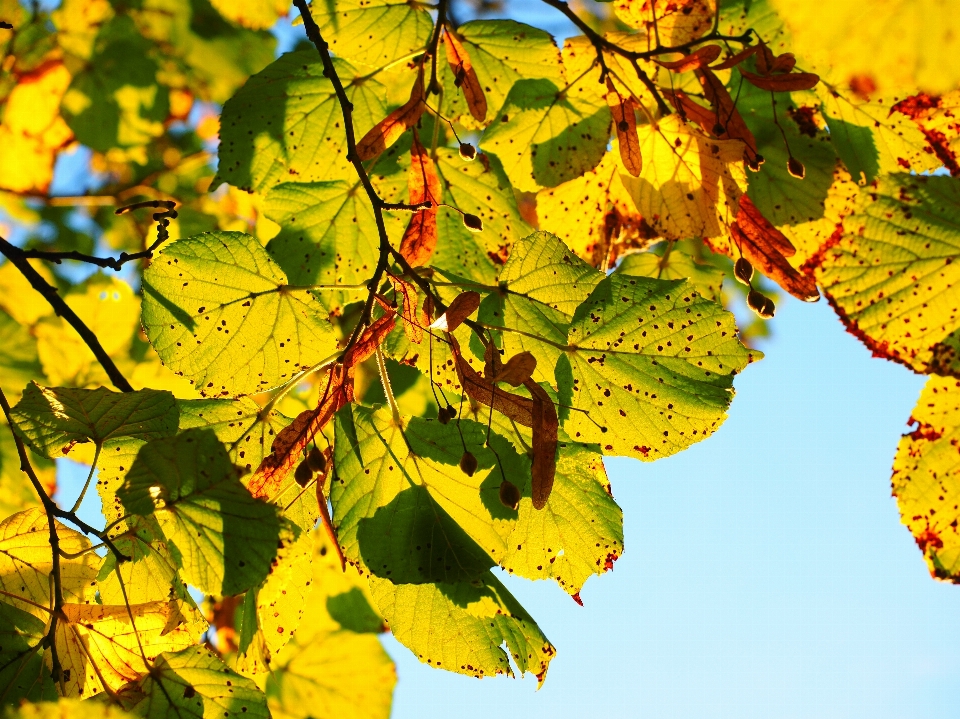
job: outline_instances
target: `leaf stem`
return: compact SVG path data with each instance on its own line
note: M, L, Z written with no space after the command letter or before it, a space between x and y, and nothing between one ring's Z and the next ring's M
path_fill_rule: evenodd
M84 485L75 503L70 511L74 513L78 511L82 503L96 469L98 461L102 448L102 443L97 442L94 457L87 477Z

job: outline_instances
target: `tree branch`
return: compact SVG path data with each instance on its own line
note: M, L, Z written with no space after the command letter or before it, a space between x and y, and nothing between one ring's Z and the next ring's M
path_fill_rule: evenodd
M102 346L94 333L67 304L59 294L57 289L48 283L30 264L23 251L0 236L0 253L7 257L12 264L17 267L33 288L43 296L58 315L64 318L76 331L91 350L115 386L123 392L132 392L133 388L119 370Z

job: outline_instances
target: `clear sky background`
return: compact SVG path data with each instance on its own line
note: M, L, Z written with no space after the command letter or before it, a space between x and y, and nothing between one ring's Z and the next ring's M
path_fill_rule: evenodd
M932 581L908 531L900 523L889 481L893 455L924 380L898 365L876 359L844 329L824 301L810 306L789 299L778 309L772 340L764 343L765 360L746 369L736 380L737 393L726 424L711 438L678 455L649 464L618 458L606 463L616 499L624 511L626 550L611 573L591 579L581 593L585 606L580 607L554 584L501 577L558 648L544 688L536 692L536 679L468 678L427 667L388 635L383 643L397 663L399 679L394 699L394 718L416 719L639 717L709 719L868 719L954 718L960 715L960 588ZM514 17L566 35L555 13L540 16L529 2L514 2ZM80 154L61 163L57 187L76 193L85 158ZM73 497L84 476L67 461L62 488ZM277 28L283 50L293 45L303 28ZM101 523L95 492L83 509L94 523Z

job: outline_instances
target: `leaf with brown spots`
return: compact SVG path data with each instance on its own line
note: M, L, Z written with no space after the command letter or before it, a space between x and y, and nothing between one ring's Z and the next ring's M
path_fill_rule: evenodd
M430 322L424 306L418 307L418 295L416 286L398 277L390 276L389 279L395 290L401 297L401 310L400 314L403 321L404 332L411 343L419 345L422 341L424 329L428 327ZM426 295L424 305L430 298Z
M730 238L728 242L709 241L711 248L717 249L733 259L743 256L764 274L793 296L805 302L813 302L819 300L819 293L813 278L801 273L786 260L795 254L796 250L787 238L763 216L748 197L741 197L737 220L730 227Z
M455 78L455 82L463 93L471 114L476 121L481 122L485 120L487 112L487 103L485 95L468 53L454 31L447 28L444 33L443 40L447 59Z
M559 423L556 408L551 398L541 386L529 379L522 384L530 393L533 401L532 422L533 442L532 446L533 458L531 473L532 500L534 508L540 510L544 508L551 493L555 478Z
M924 177L902 174L882 176L876 186L862 187L855 212L844 219L842 234L821 253L816 278L849 331L863 341L874 354L904 364L918 372L960 375L960 229L956 224L955 209L960 203L960 191L953 177Z
M411 162L408 172L408 182L409 202L414 205L426 202L431 203L431 207L414 212L401 241L400 252L412 267L418 267L428 263L436 247L437 241L437 209L442 197L442 190L435 166L428 153L419 140L416 129L414 129L411 151Z
M896 498L902 521L910 530L934 578L960 584L960 533L957 528L960 517L957 507L960 500L960 456L956 448L960 438L960 382L955 377L929 377L908 422L916 427L901 438L893 464L892 483L893 494Z
M372 159L394 144L402 134L416 124L425 110L423 77L421 72L415 81L409 98L403 105L392 112L367 132L357 143L357 152L359 159L364 161Z
M637 103L631 98L621 96L608 77L607 82L607 102L610 108L616 133L618 140L620 155L624 166L631 175L638 177L642 169L642 159L636 127L636 119Z

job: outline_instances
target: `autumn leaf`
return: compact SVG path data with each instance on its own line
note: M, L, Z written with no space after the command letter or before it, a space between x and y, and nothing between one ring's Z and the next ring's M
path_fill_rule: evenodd
M447 28L444 33L443 40L447 59L455 78L455 83L462 91L470 112L475 120L482 123L486 119L487 109L487 100L469 55L457 36L457 33Z
M642 159L636 127L636 102L631 98L625 98L619 94L608 77L607 84L607 100L613 119L614 126L617 136L621 159L628 172L635 177L639 176L642 169Z
M416 124L425 110L424 99L424 85L422 75L418 75L407 102L389 114L366 133L357 143L357 153L360 160L368 160L380 154L389 147L394 144L401 135Z
M411 164L408 172L409 204L416 205L427 202L432 206L414 212L401 241L400 252L412 267L422 266L428 263L436 247L437 241L437 208L443 193L434 163L420 141L414 128L411 152Z

